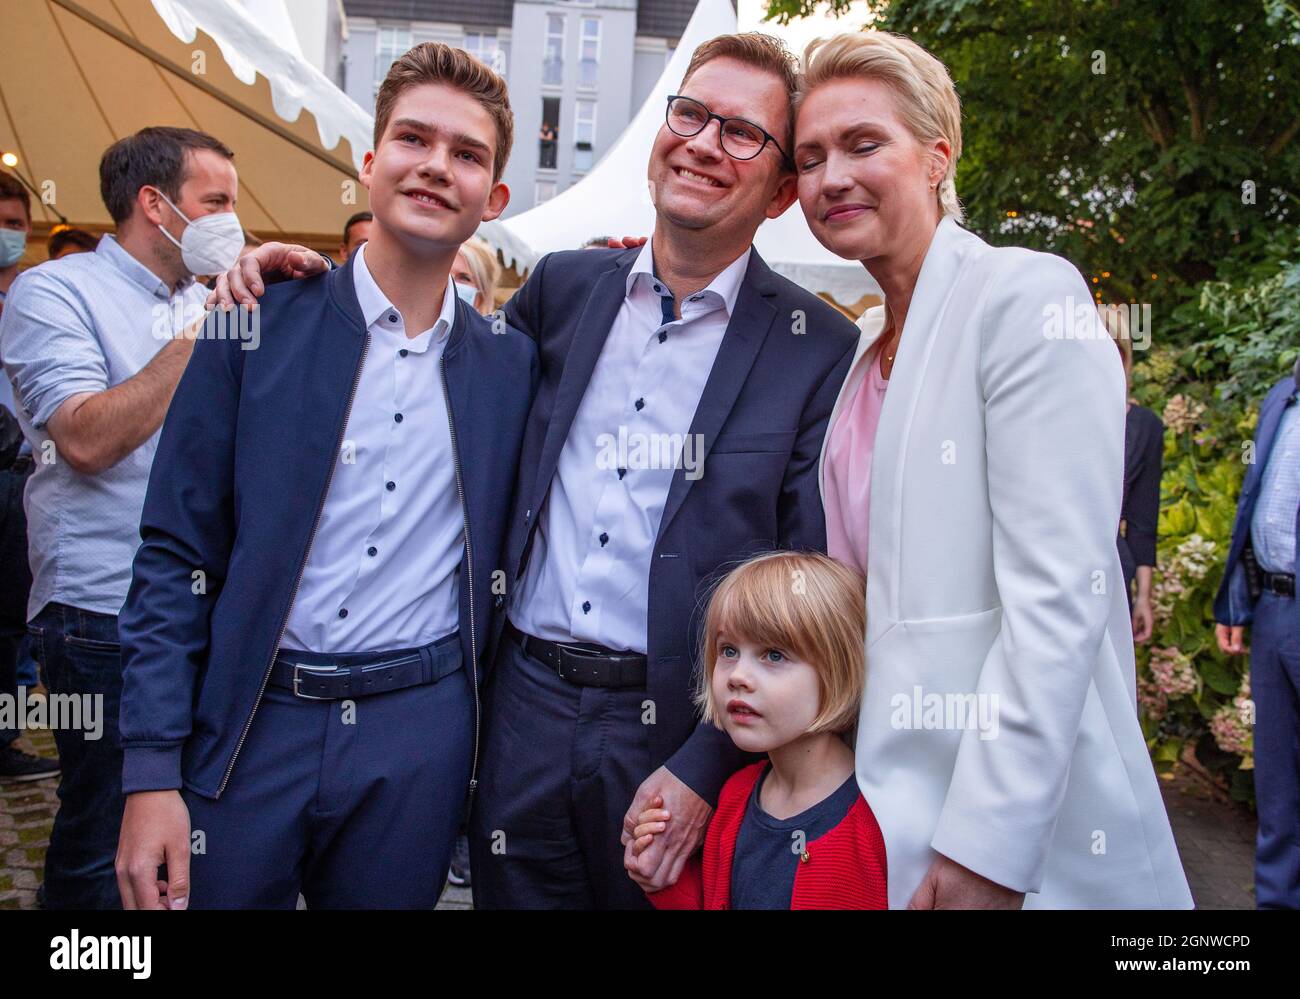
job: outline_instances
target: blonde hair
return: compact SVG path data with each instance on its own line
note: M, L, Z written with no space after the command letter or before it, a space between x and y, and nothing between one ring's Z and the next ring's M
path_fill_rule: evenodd
M756 556L730 571L715 588L710 599L701 642L701 667L694 699L705 721L717 724L718 712L712 696L712 682L721 633L780 650L812 666L819 675L821 690L820 708L808 732L844 732L856 723L865 680L865 579L857 570L819 553L773 552Z
M500 180L509 157L513 141L513 116L505 80L491 69L462 49L431 41L415 45L393 63L380 88L376 99L374 133L374 146L378 147L400 93L412 87L428 83L443 84L462 91L476 100L488 113L494 122L497 140L493 161L493 183Z
M1115 342L1121 356L1126 376L1131 374L1133 358L1133 350L1127 308L1121 305L1108 304L1106 305L1098 304L1097 309L1106 330Z
M467 266L482 297L483 304L488 313L492 312L496 307L495 297L501 270L494 251L481 239L474 237L462 244L460 250L464 255Z
M962 148L960 100L951 77L943 63L914 41L900 34L875 31L838 34L832 38L814 40L805 49L796 106L816 87L835 80L849 78L877 79L889 84L898 99L898 110L907 129L919 141L927 144L941 139L947 142L951 150L945 174L936 191L937 202L943 214L961 222L964 215L955 187L955 172Z

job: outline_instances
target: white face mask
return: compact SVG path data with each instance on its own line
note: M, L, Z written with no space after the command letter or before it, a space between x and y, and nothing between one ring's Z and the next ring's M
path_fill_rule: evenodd
M165 201L187 224L179 243L162 225L158 226L165 236L181 250L183 266L193 275L218 275L227 271L238 260L245 242L244 230L235 212L214 213L191 220L178 209L163 192L159 191Z
M475 286L463 283L459 281L453 281L456 293L462 300L472 307L478 294L478 290Z

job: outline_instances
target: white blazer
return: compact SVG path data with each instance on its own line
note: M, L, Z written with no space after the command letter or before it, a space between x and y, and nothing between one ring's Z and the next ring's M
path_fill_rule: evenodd
M1193 904L1138 719L1130 620L1116 544L1123 473L1125 386L1118 350L1088 318L1093 298L1077 270L1060 257L1019 248L994 248L945 217L923 261L883 405L871 466L867 591L867 676L856 747L857 778L885 836L891 907L905 907L937 852L998 883L1027 893L1026 907L1189 907ZM884 308L863 315L861 340L830 425L866 371L864 354L883 328ZM1093 339L1065 338L1075 318Z

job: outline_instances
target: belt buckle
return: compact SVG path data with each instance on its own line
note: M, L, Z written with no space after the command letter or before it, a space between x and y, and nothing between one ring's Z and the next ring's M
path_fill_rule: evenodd
M556 668L557 676L563 679L567 680L563 672L564 660L564 653L568 653L580 657L585 655L589 657L593 655L590 650L586 650L567 644L557 642L553 644L560 653L557 657Z
M305 669L311 672L312 668L306 664L293 664L293 670L292 679L294 696L304 699L323 701L331 701L337 698L305 694L301 693L299 687L302 678L298 672ZM337 671L327 670L317 670L314 675L318 676L327 675Z

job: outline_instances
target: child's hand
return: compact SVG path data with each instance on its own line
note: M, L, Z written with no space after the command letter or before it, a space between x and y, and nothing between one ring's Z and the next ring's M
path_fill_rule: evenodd
M651 807L643 811L638 815L637 822L633 834L634 841L632 846L634 855L638 855L651 844L655 835L663 833L666 829L671 816L669 811L662 808L663 798L658 796L651 801Z

